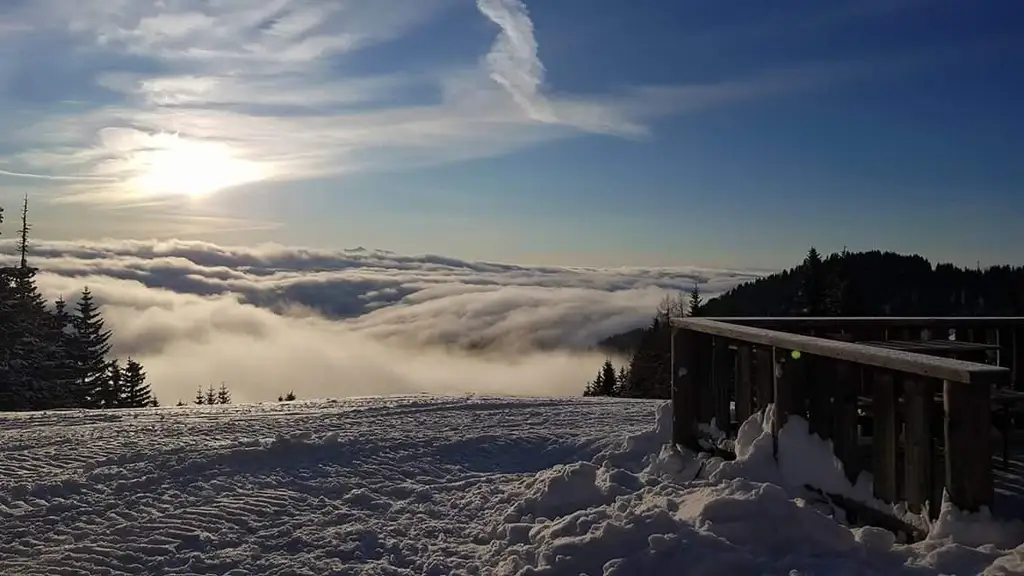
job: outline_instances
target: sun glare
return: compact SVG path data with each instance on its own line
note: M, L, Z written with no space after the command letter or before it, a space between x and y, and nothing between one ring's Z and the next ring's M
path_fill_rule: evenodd
M220 190L263 179L267 176L259 164L236 158L225 144L191 141L175 135L162 134L154 136L151 147L136 152L133 161L137 174L132 183L136 190L147 195L175 195L193 197L201 197Z

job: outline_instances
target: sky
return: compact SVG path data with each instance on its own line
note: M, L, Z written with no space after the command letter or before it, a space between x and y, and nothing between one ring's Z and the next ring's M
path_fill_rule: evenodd
M268 243L328 250L361 247L522 265L780 268L795 264L812 243L823 250L887 248L960 263L1023 263L1024 114L1019 104L1024 93L1024 8L1015 0L903 0L751 2L704 2L669 0L387 0L242 0L2 0L0 12L0 201L11 211L27 192L36 236L49 241L182 240L241 247Z

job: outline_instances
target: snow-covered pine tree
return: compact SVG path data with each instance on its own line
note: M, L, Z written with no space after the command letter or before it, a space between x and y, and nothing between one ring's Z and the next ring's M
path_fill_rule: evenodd
M194 404L199 405L205 405L205 398L203 390L199 384L194 400Z
M204 398L205 404L209 405L213 405L217 403L217 396L212 384L210 384Z
M141 364L137 361L129 357L124 367L121 372L121 379L123 388L122 401L124 406L136 408L150 406L153 400L150 388L146 381L146 375Z
M106 358L111 348L110 340L111 332L105 329L103 319L88 287L85 287L76 306L76 313L72 321L75 336L72 355L75 361L76 373L76 394L79 406L96 408L101 404L99 400L100 391L105 388L110 375Z

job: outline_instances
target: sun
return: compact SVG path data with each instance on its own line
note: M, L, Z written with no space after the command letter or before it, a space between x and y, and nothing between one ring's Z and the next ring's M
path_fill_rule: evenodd
M175 134L156 134L147 148L136 152L133 162L137 176L132 179L133 188L146 195L174 195L196 198L205 196L220 190L263 179L267 176L259 164L236 157L227 146L221 143L199 141L182 138Z

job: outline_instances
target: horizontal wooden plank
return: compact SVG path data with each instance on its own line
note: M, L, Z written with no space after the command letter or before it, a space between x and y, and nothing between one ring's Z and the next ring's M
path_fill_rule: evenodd
M755 327L818 328L848 328L871 327L894 328L943 328L970 327L987 328L1001 326L1009 327L1016 326L1024 327L1024 317L893 317L709 317L709 319Z
M672 325L678 329L685 329L729 339L790 350L796 350L813 355L856 363L925 377L962 383L991 383L997 385L1008 384L1011 372L1006 368L871 346L735 324L711 318L688 317L672 319Z
M993 401L1000 404L1017 404L1024 403L1024 392L1004 389L1000 389L991 391L992 399Z
M1001 347L996 344L992 344L947 340L908 341L902 340L886 340L882 341L858 341L857 343L871 346L915 352L975 352L997 350Z

